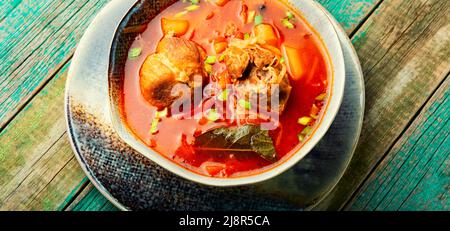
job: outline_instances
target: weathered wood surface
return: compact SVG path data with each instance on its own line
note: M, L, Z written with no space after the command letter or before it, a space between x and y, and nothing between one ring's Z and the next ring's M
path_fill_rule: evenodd
M450 80L448 76L444 83L434 95L402 137L393 147L387 156L376 169L356 198L346 208L353 210L450 210L450 204L450 121Z
M63 105L63 94L66 70L77 41L95 14L108 0L38 1L12 0L0 2L0 55L2 59L0 66L0 125L1 129L0 137L0 210L20 209L51 210L108 210L114 208L90 184L73 157L65 131ZM448 35L448 1L402 1L350 0L340 1L320 0L322 4L336 17L349 34L355 34L354 42L360 56L365 73L368 96L365 129L355 160L345 178L319 208L324 209L340 209L396 141L445 76L449 66ZM356 209L372 209L372 207L357 207L361 197L357 197L356 202L352 202ZM408 133L404 134L403 139L408 139ZM405 204L407 209L414 204ZM380 201L392 199L388 196ZM403 193L410 193L407 187ZM369 180L376 176L377 170ZM387 158L393 155L389 151ZM367 22L360 27L367 17ZM365 186L361 189L371 190Z
M71 57L78 41L94 16L108 0L72 0L56 1L52 0L34 1L9 1L2 1L1 12L8 16L1 21L0 30L0 72L0 128L4 127L7 123L42 87ZM9 13L3 12L9 9Z
M425 1L384 1L374 13L355 35L353 41L360 58L365 77L366 93L366 109L363 130L355 155L344 177L333 191L317 209L340 209L350 198L364 181L370 172L385 155L415 117L417 113L427 101L434 90L438 88L449 71L450 63L450 1L435 0Z

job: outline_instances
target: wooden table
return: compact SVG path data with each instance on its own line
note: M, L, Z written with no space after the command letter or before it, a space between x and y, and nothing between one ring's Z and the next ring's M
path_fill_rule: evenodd
M450 52L450 0L319 0L336 17L350 36L359 55L364 73L367 96L365 118L362 135L354 157L346 174L333 191L316 209L323 210L450 210L450 172L450 91L449 86ZM63 103L65 83L68 68L77 43L94 16L110 0L1 0L0 8L0 210L112 210L116 209L91 184L79 166L71 149L66 132Z

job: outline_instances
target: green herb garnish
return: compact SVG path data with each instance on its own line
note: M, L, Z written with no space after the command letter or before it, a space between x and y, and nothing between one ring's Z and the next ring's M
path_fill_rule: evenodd
M214 122L215 122L220 119L220 115L215 109L211 109L208 113L207 118L209 121Z
M251 104L250 102L243 99L240 99L238 102L240 106L248 110L252 109L251 108Z
M295 25L290 22L289 19L285 18L283 19L281 20L283 21L281 21L283 25L284 26L289 29L291 29L295 28Z
M140 56L142 52L142 48L138 47L130 49L128 56L130 59L134 59Z
M216 63L217 59L216 56L208 56L205 61L205 63L210 64L211 64L211 65Z
M254 20L254 24L257 25L262 24L264 19L262 15L257 15Z
M289 11L285 13L287 14L286 15L288 19L294 19L295 17L293 13Z
M227 101L228 99L229 94L230 90L228 89L223 90L219 95L218 98L220 101Z

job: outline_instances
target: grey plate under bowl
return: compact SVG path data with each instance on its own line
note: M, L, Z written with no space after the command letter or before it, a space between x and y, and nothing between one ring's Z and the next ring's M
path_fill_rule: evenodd
M91 24L80 42L71 64L66 85L66 111L69 137L77 158L81 166L95 186L113 203L122 210L218 210L226 211L243 210L300 210L312 208L334 187L342 176L352 156L359 137L364 111L364 84L359 62L350 40L334 19L330 18L338 32L345 57L346 73L346 84L344 100L340 110L332 126L325 136L313 150L295 166L280 176L265 182L253 185L227 188L209 187L185 180L163 169L132 149L118 137L111 124L108 93L108 66L110 50L116 27L137 0L112 0L98 15Z

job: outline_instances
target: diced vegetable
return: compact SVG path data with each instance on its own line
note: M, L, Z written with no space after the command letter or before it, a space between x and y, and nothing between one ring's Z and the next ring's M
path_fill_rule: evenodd
M256 16L256 11L249 11L247 15L247 18L245 23L250 23L254 21Z
M293 79L297 80L301 78L305 73L305 68L302 66L305 64L303 64L300 52L298 49L283 45L282 50L287 61L288 65L288 69Z
M246 109L249 110L251 109L251 103L249 101L242 99L241 98L238 102L241 107Z
M205 63L204 68L207 73L210 74L213 72L213 66L211 64Z
M184 11L180 12L176 14L175 15L176 19L177 18L181 17L187 14L189 12L187 11Z
M227 55L223 54L219 57L218 61L219 59L219 62L221 62L225 60L226 56Z
M193 4L197 4L201 1L199 0L191 0L189 1Z
M279 40L276 33L274 29L271 25L267 24L260 24L254 27L254 34L258 39L266 42L266 44L274 46L276 46Z
M327 93L323 93L321 94L315 98L315 100L320 101L326 100L325 99L327 95Z
M156 134L158 131L159 118L154 118L152 121L151 125L151 129L150 130L151 134Z
M162 118L167 117L168 113L168 108L165 108L165 109L161 111L157 111L156 113L156 117L158 118Z
M185 35L189 28L189 22L186 20L173 20L165 18L162 18L161 21L162 29L164 34L166 35L173 32L174 36L180 36Z
M312 118L308 117L302 117L298 119L298 123L305 126L309 125L313 120Z
M310 115L311 115L312 118L317 119L318 117L318 115L320 111L319 107L318 107L314 104L313 104Z
M257 25L258 25L262 24L264 19L262 15L258 15L256 16L255 16L254 20L254 24Z
M285 63L285 58L283 57L280 58L280 63Z
M305 136L309 135L312 131L312 127L310 126L307 127L306 126L300 134Z
M244 35L244 39L246 40L250 39L250 34L246 33Z
M229 1L230 0L215 0L215 4L219 6L223 6L227 4Z
M138 47L136 47L131 49L130 50L128 56L130 59L134 59L140 56L142 52L142 48Z
M220 115L215 109L211 109L208 113L207 118L209 121L214 122L215 122L220 119Z
M208 56L205 61L205 63L210 64L211 64L211 65L216 63L217 59L216 56Z
M285 13L287 14L286 15L288 19L294 19L295 17L293 13L289 11Z
M224 164L213 162L204 162L200 167L202 170L203 168L204 173L209 175L212 176L217 176L221 174L226 174L225 169L226 171L226 165Z
M224 90L219 94L218 99L221 101L227 101L228 99L229 93L229 89L226 89Z
M200 6L198 5L192 5L184 8L188 11L194 11L200 8Z
M228 48L228 43L226 42L216 42L214 45L214 47L217 55L218 54L219 54L226 50L227 46Z
M290 19L285 18L281 20L282 23L284 27L288 28L289 29L294 29L295 27L295 25L288 20Z
M299 134L298 133L298 138L299 142L303 142L305 138L305 135Z

